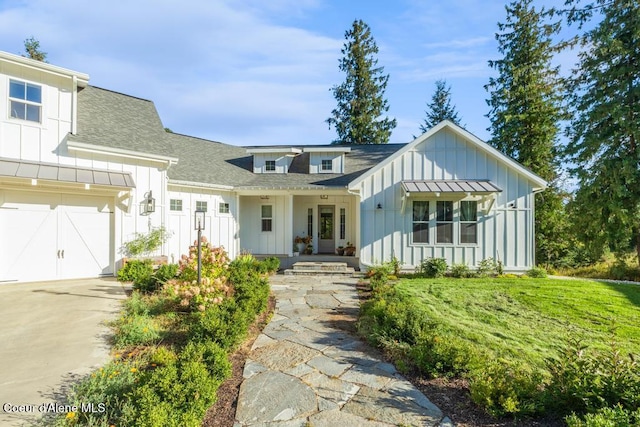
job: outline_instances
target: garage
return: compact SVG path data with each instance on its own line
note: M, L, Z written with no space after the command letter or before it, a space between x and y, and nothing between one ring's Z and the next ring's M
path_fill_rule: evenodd
M0 278L0 282L49 280L92 277L113 274L113 198L109 197L71 194L50 193L31 191L0 190Z

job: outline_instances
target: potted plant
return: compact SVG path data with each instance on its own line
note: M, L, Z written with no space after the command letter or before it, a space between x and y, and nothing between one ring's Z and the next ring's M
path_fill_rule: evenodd
M345 248L342 246L338 246L336 250L336 252L339 256L343 256L345 251Z
M302 253L303 253L306 247L306 242L304 242L304 238L300 237L301 236L296 236L294 240L294 242L297 248L297 252Z
M352 256L355 254L355 250L356 250L355 246L350 243L352 242L347 242L347 246L344 249L344 254L347 256Z
M305 250L305 254L309 255L313 253L313 245L309 243L309 245L308 243Z

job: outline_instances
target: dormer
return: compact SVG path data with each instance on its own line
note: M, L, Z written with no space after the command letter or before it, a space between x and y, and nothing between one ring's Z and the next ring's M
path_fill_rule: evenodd
M341 174L345 173L345 160L346 154L352 150L348 147L330 147L325 146L321 147L305 147L304 152L309 154L309 174Z
M299 149L291 147L281 147L279 148L269 147L263 148L251 148L246 151L253 156L253 173L265 173L284 174L288 173L292 161L295 156L299 155L302 151Z

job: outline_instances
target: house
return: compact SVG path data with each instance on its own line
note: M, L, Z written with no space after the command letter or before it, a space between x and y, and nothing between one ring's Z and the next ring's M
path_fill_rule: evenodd
M362 268L398 256L409 269L429 257L445 257L449 263L476 265L485 258L501 259L507 271L522 271L534 266L534 194L547 186L542 179L453 123L443 122L408 144L366 145L355 146L311 145L241 147L165 132L153 102L89 85L89 75L0 51L0 170L0 282L46 280L114 275L121 258L120 247L136 233L163 225L173 233L160 252L175 262L195 239L194 210L206 210L205 234L214 244L224 246L232 258L245 250L258 255L294 256L294 237L312 236L314 254L333 254L338 246L353 243Z

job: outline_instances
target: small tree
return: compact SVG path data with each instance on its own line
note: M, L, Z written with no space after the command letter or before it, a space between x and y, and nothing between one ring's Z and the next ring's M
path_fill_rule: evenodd
M47 53L40 50L40 44L38 40L37 40L32 36L29 38L25 39L24 44L26 56L37 61L46 62Z
M451 104L451 86L447 86L445 80L437 80L435 83L436 89L432 97L431 103L428 104L424 123L420 125L420 131L424 133L436 125L444 120L448 120L460 126L460 119L455 106Z
M344 56L340 61L339 66L340 70L346 73L346 79L342 84L335 86L331 89L338 104L332 112L331 117L326 120L330 127L334 126L339 137L332 143L337 144L375 144L388 143L392 130L396 125L396 119L380 118L382 114L388 111L389 107L384 94L390 75L383 75L384 67L377 67L378 61L375 56L379 52L369 26L361 20L354 20L351 30L345 32L346 43L341 51Z

